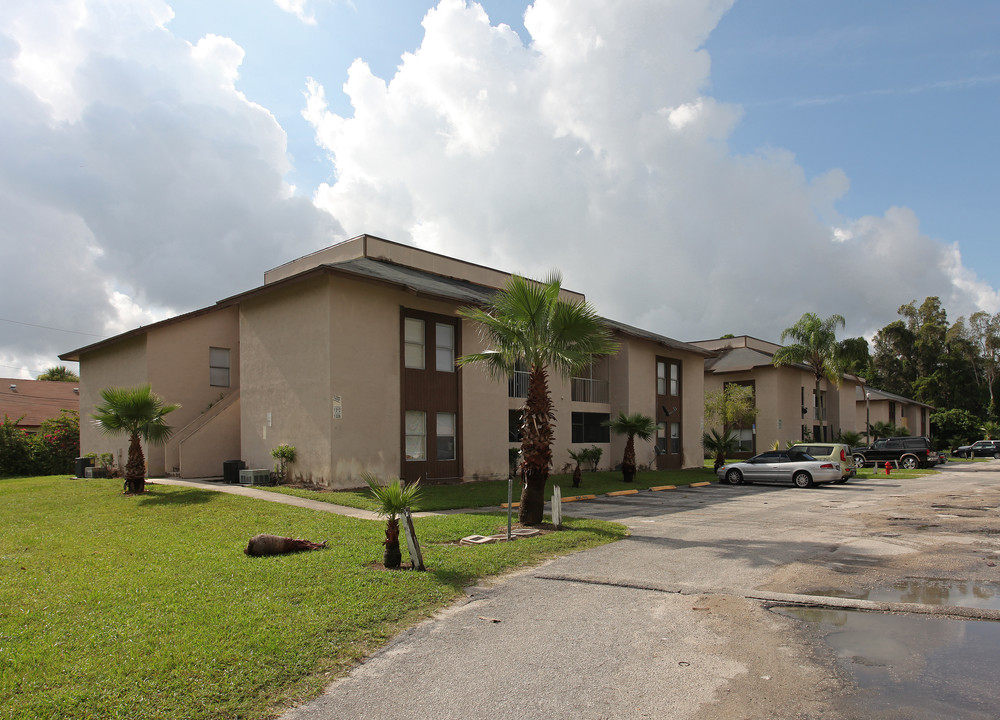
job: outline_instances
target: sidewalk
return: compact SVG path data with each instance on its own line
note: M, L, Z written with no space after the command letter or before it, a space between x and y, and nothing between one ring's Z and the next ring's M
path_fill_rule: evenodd
M237 495L325 512L363 519L376 520L380 517L373 512L300 497L262 490L248 486L228 484L216 481L200 480L185 480L174 478L156 478L148 480L146 484L181 486ZM434 513L414 513L415 517Z

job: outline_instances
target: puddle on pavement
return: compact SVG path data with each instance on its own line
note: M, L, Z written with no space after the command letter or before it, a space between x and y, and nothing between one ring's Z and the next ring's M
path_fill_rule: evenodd
M848 610L781 607L773 610L783 615L812 623L836 656L842 668L852 676L859 692L840 701L848 715L884 720L937 720L944 717L983 720L996 718L1000 702L1000 687L996 681L1000 655L1000 622L950 619L919 615L895 615Z
M898 581L890 586L867 590L820 589L804 591L803 594L880 602L915 603L943 606L955 606L986 609L1000 609L1000 584L984 582L975 582L928 578L909 578Z

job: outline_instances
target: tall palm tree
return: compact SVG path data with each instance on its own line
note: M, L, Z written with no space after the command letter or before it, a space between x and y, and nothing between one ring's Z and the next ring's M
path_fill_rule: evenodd
M487 350L459 357L458 365L482 364L493 378L505 382L520 365L529 369L527 397L521 411L521 452L524 482L519 509L519 521L525 525L540 524L543 519L545 486L550 470L555 416L548 386L550 368L566 377L586 366L595 356L613 354L618 348L605 324L588 303L560 299L561 277L554 272L541 283L513 275L503 289L497 292L485 308L468 307L458 311L462 316L478 323Z
M612 431L627 438L622 463L623 481L632 482L636 474L636 460L634 440L636 436L644 441L648 440L655 434L657 427L656 422L650 417L637 412L627 415L621 411L616 418L605 423Z
M91 417L100 430L108 435L126 435L129 439L128 458L124 473L127 493L142 493L145 488L145 459L142 447L142 441L153 444L164 444L174 429L165 423L164 416L179 408L180 404L167 404L151 390L151 385L129 388L110 387L101 390L102 404L98 405Z
M772 364L777 365L804 364L812 370L815 380L815 396L818 408L821 381L825 378L839 388L842 380L843 366L836 336L837 327L845 327L846 321L840 314L834 314L824 320L813 313L805 313L793 326L784 330L781 336L782 343L789 337L796 341L792 344L778 349L772 357Z

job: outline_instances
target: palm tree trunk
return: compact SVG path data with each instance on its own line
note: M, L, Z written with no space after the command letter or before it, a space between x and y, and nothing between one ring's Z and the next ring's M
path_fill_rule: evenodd
M551 448L554 432L552 423L554 416L550 394L547 385L547 373L544 366L532 365L529 375L528 391L522 415L522 455L524 467L524 484L519 509L519 521L524 525L537 525L543 521L544 509L544 493L552 458Z
M398 569L401 565L401 551L399 543L399 523L397 518L390 518L387 520L386 533L386 538L383 544L385 547L383 558L383 564L388 569Z
M134 434L130 436L130 441L128 455L128 459L125 470L126 491L130 493L140 493L144 492L145 480L145 462L140 439L138 435Z
M623 481L627 482L632 482L636 474L635 454L634 439L634 435L628 435L622 462Z

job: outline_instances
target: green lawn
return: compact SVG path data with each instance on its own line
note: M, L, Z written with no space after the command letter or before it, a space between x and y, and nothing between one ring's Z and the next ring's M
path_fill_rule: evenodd
M697 482L712 481L716 479L709 462L707 471L703 468L667 471L640 471L633 483L624 483L620 471L584 472L580 489L573 488L571 474L550 475L545 492L545 498L551 497L553 484L561 486L563 497L585 494L599 495L618 490L635 489L641 490L664 485L686 485ZM497 507L507 501L508 485L507 480L492 480L449 485L425 485L422 498L413 509L427 511L456 509ZM355 508L373 510L377 507L367 488L348 491L317 491L281 486L260 488L261 489L323 501ZM515 479L513 486L513 498L516 503L520 497L520 481Z
M624 537L625 527L597 521L568 520L566 530L508 544L463 548L454 543L464 535L496 533L505 523L505 513L451 515L417 519L416 526L429 572L379 570L383 524L197 489L155 485L142 497L122 497L120 480L82 480L46 477L0 480L0 718L260 718L289 701L315 695L324 684L400 630L455 599L476 579ZM326 550L267 558L249 558L241 552L250 536L263 532L330 542Z

